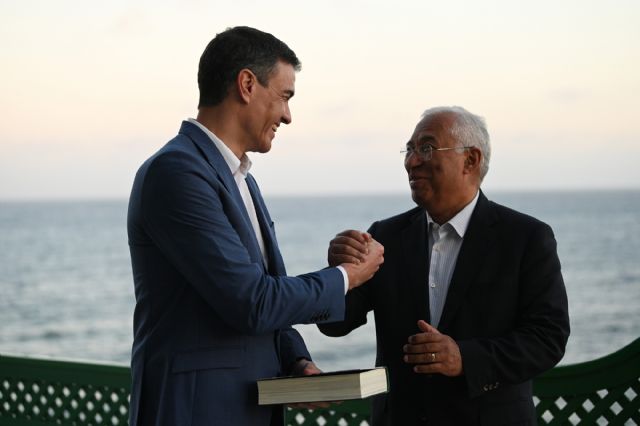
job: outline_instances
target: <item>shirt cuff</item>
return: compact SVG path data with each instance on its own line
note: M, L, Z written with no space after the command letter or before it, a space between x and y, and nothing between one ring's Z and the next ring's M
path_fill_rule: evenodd
M344 282L344 290L345 296L349 289L349 280L348 275L345 269L341 266L337 266L337 270L338 268L341 272L343 276Z

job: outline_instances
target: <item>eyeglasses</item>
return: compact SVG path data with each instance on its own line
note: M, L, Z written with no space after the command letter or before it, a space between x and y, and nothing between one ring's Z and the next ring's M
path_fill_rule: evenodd
M429 144L424 144L417 147L409 146L399 152L405 154L405 160L409 159L412 156L410 155L417 154L422 161L429 161L432 157L434 151L443 151L461 149L468 150L466 149L472 148L467 146L461 147L452 147L436 148Z

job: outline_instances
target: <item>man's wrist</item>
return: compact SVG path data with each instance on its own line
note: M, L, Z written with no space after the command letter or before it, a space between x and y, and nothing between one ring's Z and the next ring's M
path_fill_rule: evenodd
M290 373L292 375L301 375L302 373L305 369L312 361L309 359L305 357L299 357L301 358L297 358L292 367Z
M349 289L349 279L348 274L344 267L340 265L336 267L342 273L343 277L344 286L344 290L345 296Z

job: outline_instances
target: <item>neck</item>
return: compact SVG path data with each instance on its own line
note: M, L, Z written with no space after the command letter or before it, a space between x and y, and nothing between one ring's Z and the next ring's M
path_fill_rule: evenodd
M228 105L223 101L221 104L210 107L204 107L200 108L196 120L203 125L213 133L241 160L246 151L244 144L242 143L241 130L237 123L237 111Z
M426 209L433 221L440 225L446 223L454 217L470 203L474 198L479 188L475 188L473 191L466 193L455 202L441 208L434 206L430 206L431 208Z
M446 211L434 212L427 210L432 220L439 225L446 223L462 210L464 207L457 209L451 209Z

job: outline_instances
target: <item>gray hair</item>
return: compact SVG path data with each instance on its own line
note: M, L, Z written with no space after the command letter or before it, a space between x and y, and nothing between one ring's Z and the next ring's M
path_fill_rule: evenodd
M428 109L421 115L421 121L429 117L443 113L455 115L455 119L453 125L449 130L455 141L463 147L477 147L482 153L482 157L480 167L480 181L482 181L488 172L491 152L490 140L484 117L473 114L461 107L457 106L441 106Z

